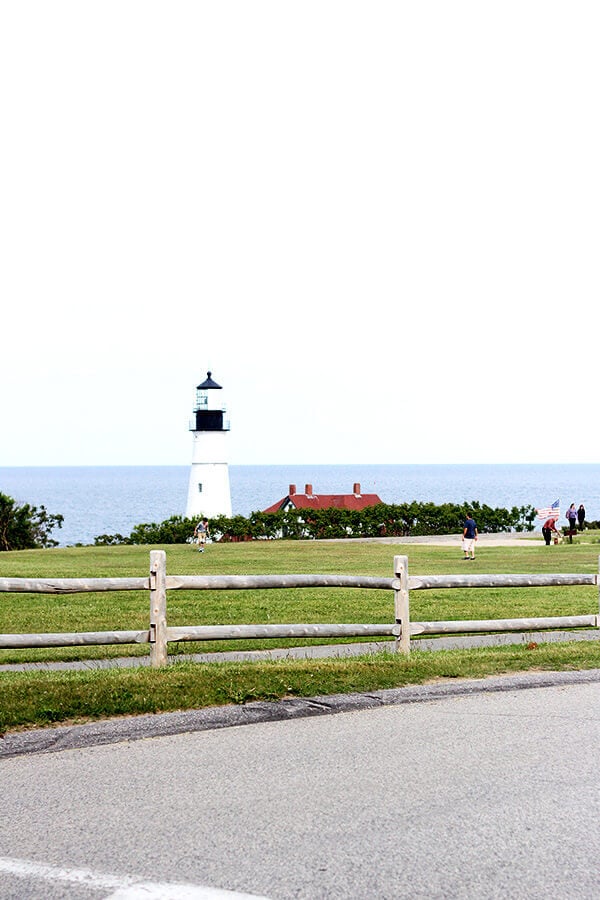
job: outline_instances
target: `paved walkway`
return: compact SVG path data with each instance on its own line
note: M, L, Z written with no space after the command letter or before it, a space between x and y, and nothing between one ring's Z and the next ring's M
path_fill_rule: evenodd
M440 546L454 546L461 547L462 533L450 535L428 535L404 537L343 538L321 540L320 543L329 542L365 542L395 545L426 544ZM518 546L541 547L545 546L540 532L521 533L508 532L504 533L478 534L478 544L492 546Z
M201 663L258 661L263 660L337 658L351 657L383 652L393 652L394 641L380 641L345 644L308 646L256 651L228 651L199 654L179 654L170 656L170 663L192 662ZM530 632L480 635L461 635L431 639L413 640L411 644L411 652L428 651L522 644L533 642L541 643L600 640L600 630L587 630L575 632L562 631L550 632ZM34 662L0 665L0 671L76 671L142 667L151 665L148 656L61 662Z

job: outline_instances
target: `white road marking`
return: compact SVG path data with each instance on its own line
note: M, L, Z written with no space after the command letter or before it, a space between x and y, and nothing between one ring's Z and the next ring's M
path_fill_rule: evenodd
M20 877L36 878L48 881L60 881L78 884L99 890L104 888L111 891L104 900L267 900L267 898L241 893L189 884L178 884L146 882L129 876L117 876L88 869L63 867L43 864L26 860L0 857L0 872Z
M104 900L267 900L267 898L261 898L254 895L191 885L179 884L138 883L128 887L124 887Z

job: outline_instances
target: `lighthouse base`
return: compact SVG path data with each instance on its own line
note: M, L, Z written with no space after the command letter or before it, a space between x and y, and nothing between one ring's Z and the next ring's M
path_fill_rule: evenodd
M198 518L202 516L209 518L220 515L231 517L232 513L228 463L192 463L189 480L186 514L186 518Z

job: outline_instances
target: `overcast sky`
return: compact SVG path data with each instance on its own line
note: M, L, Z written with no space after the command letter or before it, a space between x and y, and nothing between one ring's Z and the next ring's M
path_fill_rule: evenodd
M0 6L1 228L2 366L0 465L189 464L194 390L209 369L222 386L231 419L230 462L237 464L304 463L597 462L597 362L600 120L598 112L600 6L596 1L302 0L40 2L21 0Z

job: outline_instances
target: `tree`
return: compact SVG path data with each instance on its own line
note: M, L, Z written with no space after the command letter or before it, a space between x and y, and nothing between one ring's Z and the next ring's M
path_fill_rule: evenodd
M42 548L57 546L58 542L49 537L54 527L61 528L64 518L61 514L49 514L44 506L37 507L26 504L19 504L12 498L0 492L0 551Z

